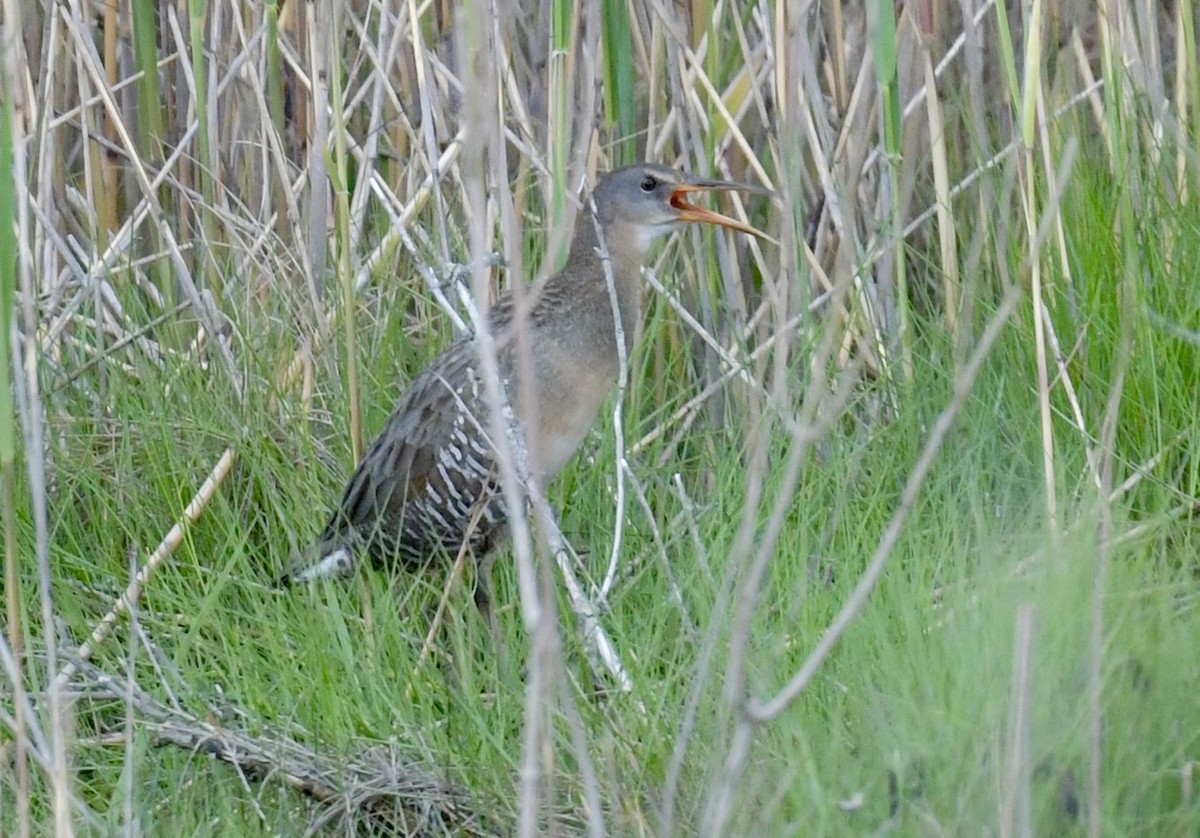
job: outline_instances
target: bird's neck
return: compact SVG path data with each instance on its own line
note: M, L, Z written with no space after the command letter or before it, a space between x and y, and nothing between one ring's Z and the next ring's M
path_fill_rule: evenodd
M596 224L589 213L581 213L567 263L561 275L582 279L580 287L572 291L589 299L590 304L611 312L611 298L609 294L605 263L609 266L620 312L627 350L631 350L641 319L641 269L647 254L649 242L644 240L639 230L618 222L608 224L603 227L605 247L601 247ZM597 318L611 324L609 318Z

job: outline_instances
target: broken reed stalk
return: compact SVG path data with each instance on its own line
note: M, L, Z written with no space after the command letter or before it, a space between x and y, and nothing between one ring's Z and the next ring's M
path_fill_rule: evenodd
M342 825L348 827L356 822L409 835L442 835L446 829L463 836L495 836L501 834L491 815L481 810L464 790L430 774L389 746L370 748L353 760L330 759L289 738L247 734L161 703L134 681L112 675L89 662L82 648L67 651L76 675L69 692L75 698L129 702L146 723L156 742L203 754L235 766L249 776L280 781L325 806L313 827ZM124 746L124 732L111 736L101 734L95 742Z

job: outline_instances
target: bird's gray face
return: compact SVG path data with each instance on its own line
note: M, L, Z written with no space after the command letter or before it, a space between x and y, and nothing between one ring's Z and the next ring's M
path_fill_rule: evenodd
M700 191L721 191L756 188L740 184L692 177L663 166L643 164L613 171L600 182L594 196L602 225L627 224L635 229L643 250L657 238L689 222L711 223L759 236L764 235L754 228L727 216L692 204L686 199L689 193Z

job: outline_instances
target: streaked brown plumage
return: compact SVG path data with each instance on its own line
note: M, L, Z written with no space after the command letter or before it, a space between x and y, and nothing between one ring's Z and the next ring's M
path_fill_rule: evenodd
M360 555L367 554L378 564L420 567L442 554L452 560L464 548L482 558L506 539L508 527L489 435L491 426L475 337L468 335L454 342L415 379L360 462L324 532L284 581L298 581L352 571ZM565 269L527 293L518 321L511 295L504 295L488 313L489 327L496 343L498 368L518 417L536 417L536 427L525 427L531 462L543 486L562 468L586 435L617 379L619 358L612 304L593 220L588 212L581 215ZM693 178L661 165L642 164L616 170L601 179L592 196L610 260L627 350L632 350L641 322L640 267L653 240L686 222L709 222L761 236L754 228L685 201L688 192L748 188L742 185ZM526 328L531 362L525 378L517 374L516 334ZM477 584L477 601L487 610L487 573Z

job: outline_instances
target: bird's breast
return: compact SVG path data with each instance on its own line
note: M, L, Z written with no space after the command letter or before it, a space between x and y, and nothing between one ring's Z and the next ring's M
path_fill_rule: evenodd
M543 348L534 364L535 386L524 391L533 396L533 403L522 401L521 414L536 421L536 431L533 435L537 449L533 463L544 482L556 475L575 452L596 420L600 407L615 385L617 374L615 359L607 357L607 352L599 355L569 351L547 350Z

